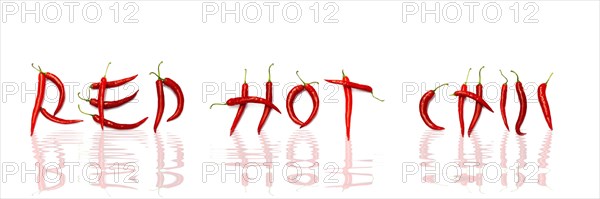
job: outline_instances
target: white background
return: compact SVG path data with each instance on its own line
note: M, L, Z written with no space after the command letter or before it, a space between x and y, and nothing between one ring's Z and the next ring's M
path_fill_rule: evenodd
M214 15L202 24L202 2L182 1L139 1L138 23L114 23L109 7L115 2L98 2L103 8L103 17L98 23L88 23L81 18L81 7L76 8L75 22L69 23L65 12L59 23L34 22L31 14L23 24L19 15L9 16L0 31L2 97L1 112L1 161L4 165L25 163L31 170L42 159L45 163L63 161L85 164L89 162L136 162L138 184L125 184L136 189L91 186L79 171L59 189L46 190L33 180L34 175L26 175L22 182L20 172L2 179L1 189L2 197L263 197L466 197L598 197L599 139L598 119L599 83L599 6L597 1L539 1L538 23L530 23L514 22L510 7L515 2L498 2L503 9L502 19L496 23L485 22L478 7L472 24L467 19L467 8L463 6L463 18L458 23L434 22L430 15L423 24L417 16L409 16L407 23L402 22L402 2L382 1L337 1L339 23L314 23L309 8L315 2L299 2L303 9L303 18L297 23L287 23L281 17L281 7L276 9L275 22L269 23L263 6L263 18L259 23L234 22L231 15L224 24ZM517 187L510 176L506 186L496 183L423 183L418 174L402 180L402 163L455 162L462 148L466 160L512 165L517 161L544 164L538 173L546 173L545 183L527 183ZM218 174L203 180L202 163L244 162L243 158L262 163L265 156L265 149L272 149L273 161L282 165L295 159L312 159L320 164L319 182L310 186L302 186L284 181L281 176L282 166L275 168L275 181L269 189L264 179L245 186L230 175L223 184ZM133 131L105 130L103 135L98 125L76 110L79 103L87 113L95 110L75 97L88 82L99 81L109 60L112 64L107 76L109 80L139 74L132 87L109 92L108 99L127 96L135 87L140 90L136 102L106 112L107 118L127 124L149 116L145 124ZM83 123L72 125L57 125L39 116L35 137L29 137L31 112L35 98L37 72L30 68L31 63L39 64L44 70L58 75L67 84L76 86L66 94L68 99L58 117L85 119ZM248 69L248 80L251 84L250 95L265 95L261 87L267 79L267 65L274 63L272 79L275 83L274 102L282 111L282 115L272 112L261 136L256 136L256 128L264 106L250 104L233 137L227 135L237 108L233 107L208 107L211 103L224 101L239 91L244 68ZM484 65L482 80L486 87L486 97L496 113L484 111L472 138L460 139L455 98L445 97L463 82L468 68L472 66L470 89L474 90L478 68ZM313 123L300 132L287 116L285 109L286 83L298 83L295 70L307 81L319 81L320 100L330 95L338 103L321 103L319 113ZM515 76L507 71L517 70L531 97L523 131L529 134L519 139L513 131L506 133L501 120L496 88L504 81L498 69L503 69L510 81L507 111L512 130L518 114L518 103L514 91ZM166 119L175 110L175 97L166 89L166 111L156 136L152 131L156 108L155 77L146 75L164 60L162 75L176 80L184 91L186 102L184 111L180 118L167 124ZM329 87L322 79L340 79L343 68L352 81L371 85L384 103L372 99L368 93L354 91L354 110L352 120L352 142L345 142L343 91L337 86ZM447 130L439 132L430 132L418 115L418 103L422 93L446 81L455 85L438 91L436 101L429 106L432 119ZM545 81L551 72L555 72L547 89L555 130L550 133L544 120L535 93L536 85ZM183 183L174 187L161 187L158 174L172 172L183 175ZM322 167L330 161L354 174L343 176L342 169L332 175L339 183L324 183L327 172ZM300 118L308 117L311 106L306 94L302 96L295 108ZM54 111L56 88L49 86L44 107ZM473 102L466 104L465 123L469 125ZM205 92L203 85L219 85L217 94ZM373 182L365 186L339 187L363 182ZM169 174L164 185L176 179ZM181 168L169 168L177 165L175 160L182 162ZM417 84L416 92L406 90Z

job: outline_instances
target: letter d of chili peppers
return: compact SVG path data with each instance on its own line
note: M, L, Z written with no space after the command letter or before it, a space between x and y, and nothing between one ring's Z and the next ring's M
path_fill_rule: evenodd
M165 102L164 101L164 97L163 84L170 88L175 94L177 99L177 107L173 115L167 119L167 123L175 119L180 116L183 110L184 106L184 96L182 90L178 84L173 80L169 78L162 78L160 74L160 67L163 62L161 61L158 66L158 73L152 72L148 73L156 75L158 79L156 80L157 98L158 101L157 106L157 112L155 120L154 129L155 134L158 127L164 111Z
M443 86L449 85L447 84L449 83L445 83L441 85L432 90L427 91L422 97L419 104L419 109L420 115L426 125L430 128L434 130L444 130L444 127L439 126L434 123L430 118L428 112L428 107L430 102L433 98L437 89Z
M291 89L287 97L286 106L288 113L289 117L297 124L302 128L308 125L313 120L316 115L318 111L319 105L319 101L317 91L309 84L314 83L319 83L317 82L311 82L307 83L302 80L297 71L296 70L296 74L302 83L301 85L298 85ZM305 122L300 121L297 117L294 111L293 107L295 99L303 90L306 90L310 96L313 104L313 108L309 117Z
M552 123L551 114L549 104L546 95L546 90L547 84L551 77L552 77L553 73L551 73L549 77L545 83L540 84L540 85L538 88L538 100L540 105L546 121L550 129L553 130Z
M273 85L271 81L271 72L270 74L271 68L274 64L271 64L268 69L268 80L265 85L266 87L266 93L265 99L271 102L272 102L272 87ZM257 130L259 136L261 133L261 131L267 119L270 114L271 108L265 105L264 109L263 114L260 121Z
M526 133L521 132L521 127L524 121L526 115L527 109L527 101L525 92L521 82L520 82L518 74L515 71L511 70L511 72L515 74L517 78L516 85L515 83L516 91L520 104L520 110L517 121L515 126L515 130L518 135L522 136L526 134Z

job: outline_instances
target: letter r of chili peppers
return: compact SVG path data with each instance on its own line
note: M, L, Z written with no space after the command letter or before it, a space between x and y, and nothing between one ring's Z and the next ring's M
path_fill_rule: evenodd
M554 74L552 73L551 73L546 82L541 84L540 85L538 88L538 100L540 105L546 121L550 129L553 130L552 123L551 114L549 104L546 95L546 90L547 84L552 76Z
M435 91L440 87L448 85L448 83L443 83L445 84L440 85L432 90L427 91L422 97L419 104L419 109L420 115L425 124L430 128L434 130L444 130L444 127L439 126L434 123L430 118L428 112L428 108L429 104L435 95Z
M288 112L289 117L297 124L302 128L308 125L315 117L318 111L319 105L319 100L318 95L316 91L310 84L319 82L311 82L307 83L303 81L296 70L296 74L302 83L301 85L298 85L291 89L287 97L286 103L286 107ZM313 106L311 113L307 120L303 122L298 119L296 115L293 107L295 99L303 90L306 90L311 98Z
M161 61L158 66L158 73L152 72L148 74L153 74L157 76L156 84L158 105L157 106L157 112L154 125L154 132L156 133L158 127L164 111L165 102L164 101L164 97L163 84L170 88L175 94L177 99L177 107L173 115L168 118L167 123L179 117L183 111L184 105L184 96L181 87L173 80L169 78L162 78L160 74L160 67L163 62Z
M372 87L365 85L356 83L349 80L348 75L347 77L342 69L342 73L343 77L342 80L324 80L326 81L334 84L338 84L344 86L344 91L346 103L346 112L345 116L346 120L346 132L347 140L350 140L350 127L352 111L352 88L358 89L364 91L371 93L372 97L382 102L385 100L380 99L375 96L374 96Z

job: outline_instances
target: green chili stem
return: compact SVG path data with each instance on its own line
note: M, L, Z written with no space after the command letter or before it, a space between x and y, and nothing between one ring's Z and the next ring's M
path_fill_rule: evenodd
M504 84L507 84L508 82L508 81L507 77L503 74L502 70L499 70L503 78L504 77L506 81Z
M479 71L479 80L478 84L481 84L481 75L482 69L486 66L482 66Z
M443 86L447 86L448 84L449 83L445 83L443 84L442 84L433 89L434 92L439 88Z
M514 73L515 74L517 78L517 82L520 82L519 77L519 76L515 71L511 70L510 72Z
M464 84L467 84L471 70L473 69L471 68L469 68L467 76Z
M93 118L94 115L87 113L83 111L82 110L80 106L80 104L78 104L78 108L80 112L86 115L92 116Z
M211 104L212 105L208 108L211 109L213 109L211 108L215 105L228 105L225 103L215 103Z
M271 82L271 67L275 64L273 63L269 66L268 71L268 82Z
M108 71L110 64L111 66L111 62L109 62L105 70L104 78L105 76L106 78L107 72Z
M552 76L553 76L553 72L552 72L546 82L546 84L547 84Z

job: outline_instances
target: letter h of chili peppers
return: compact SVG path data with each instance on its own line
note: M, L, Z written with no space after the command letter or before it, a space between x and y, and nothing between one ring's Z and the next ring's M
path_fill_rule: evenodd
M160 67L163 62L161 61L158 66L158 73L152 72L149 73L157 76L156 84L158 104L157 107L157 112L154 125L155 134L158 127L164 111L165 102L164 101L164 97L163 84L170 88L175 94L177 99L177 107L173 115L168 118L167 123L179 117L183 111L184 105L184 96L182 90L178 84L173 80L169 78L162 78L160 74Z
M343 86L345 95L346 105L346 112L345 116L346 122L346 132L347 140L350 140L350 127L352 111L352 88L353 88L365 91L371 93L372 97L382 102L385 101L374 96L372 87L365 85L356 83L349 80L348 75L347 77L342 69L342 73L343 77L342 80L324 80L326 81L334 84L338 84Z
M286 107L288 112L289 117L291 118L294 123L299 124L301 129L309 124L315 117L318 111L319 105L319 100L318 95L315 89L310 84L319 82L313 82L305 83L299 75L299 71L296 71L296 74L302 83L301 85L298 85L292 88L288 94L286 103ZM307 91L311 98L313 106L311 113L307 120L304 122L298 119L295 113L293 105L296 98L303 90Z
M61 109L64 103L65 98L65 94L64 85L59 77L49 72L43 72L40 66L36 68L32 63L32 67L39 72L38 77L37 95L32 114L31 127L30 132L30 136L34 135L34 131L39 113L41 112L44 117L53 122L61 124L71 124L75 123L82 122L82 120L69 120L56 117L56 115ZM51 82L55 84L59 91L59 100L56 109L53 114L48 113L42 106L45 95L46 83L46 79L50 80Z

